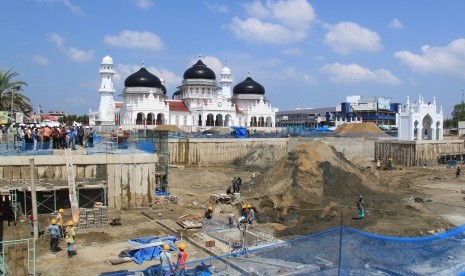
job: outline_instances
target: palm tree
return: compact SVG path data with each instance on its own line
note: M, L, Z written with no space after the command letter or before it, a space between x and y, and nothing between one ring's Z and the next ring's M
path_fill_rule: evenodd
M15 81L12 79L20 74L16 72L11 72L11 69L9 69L5 71L0 70L0 91L1 95L0 100L0 110L7 111L19 111L25 113L30 112L32 109L31 102L30 98L24 95L21 91L25 91L21 88L24 86L27 86L27 83L22 81Z

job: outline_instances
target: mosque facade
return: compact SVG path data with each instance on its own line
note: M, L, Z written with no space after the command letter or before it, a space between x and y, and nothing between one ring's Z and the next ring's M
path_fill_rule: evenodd
M272 106L265 96L265 88L259 83L252 79L250 75L241 82L232 87L233 81L230 69L225 66L221 71L220 78L218 82L215 73L199 59L195 64L184 72L182 82L169 99L163 80L151 73L143 66L136 72L128 76L124 82L124 88L121 95L122 103L114 100L114 88L113 77L115 73L113 59L107 55L102 60L100 67L101 82L99 111L89 112L89 120L91 125L120 125L127 128L144 126L148 128L158 125L176 125L184 129L196 130L211 127L230 127L234 126L247 127L275 127L275 116L278 109Z

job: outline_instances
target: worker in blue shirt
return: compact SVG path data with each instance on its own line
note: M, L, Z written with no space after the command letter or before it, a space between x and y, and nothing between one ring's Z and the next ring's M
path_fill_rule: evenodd
M58 250L58 244L60 237L60 230L57 224L57 220L52 218L51 223L48 229L50 233L51 237L50 244L50 248L53 253L57 252Z

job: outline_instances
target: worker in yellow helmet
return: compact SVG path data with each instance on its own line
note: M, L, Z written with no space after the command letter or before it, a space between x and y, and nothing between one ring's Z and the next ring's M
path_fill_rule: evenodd
M71 258L75 255L76 255L76 251L74 249L75 238L74 223L71 219L69 222L68 220L67 226L65 232L65 238L67 245L67 247L68 257Z
M49 231L51 236L50 243L50 248L53 254L54 253L58 251L58 244L60 237L60 230L57 224L57 220L52 218L51 223L48 228L48 232Z
M162 275L166 276L170 276L172 271L174 272L175 268L173 260L172 262L172 257L170 253L169 254L170 246L169 244L164 244L163 247L164 251L160 253L160 261L162 273Z
M180 243L178 247L179 251L180 251L177 258L176 271L176 276L186 275L185 274L185 263L187 258L187 254L185 250L186 246L184 243Z
M210 205L205 213L205 219L212 219L213 215L213 207L211 206Z
M252 224L255 218L254 210L250 204L247 205L248 211L248 218L247 216L248 223L250 228L253 228L253 225Z
M63 225L63 217L64 209L60 208L57 213L56 218L58 226L60 230L60 236L61 234L60 238L61 237L65 236L63 234L64 230Z

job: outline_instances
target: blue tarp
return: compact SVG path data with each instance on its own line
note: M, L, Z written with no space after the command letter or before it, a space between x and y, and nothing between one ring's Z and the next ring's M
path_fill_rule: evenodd
M154 259L159 260L160 253L163 252L163 245L151 247L135 250L129 251L129 256L139 265L143 263L143 261L149 261ZM129 243L135 246L158 242L163 242L170 245L170 251L174 251L178 249L175 245L177 238L173 236L165 236L160 238L155 236L148 237L144 237L132 239L127 240Z
M235 130L235 138L247 138L247 132L246 128L238 127L236 127Z

